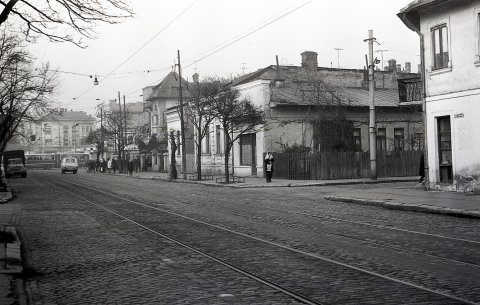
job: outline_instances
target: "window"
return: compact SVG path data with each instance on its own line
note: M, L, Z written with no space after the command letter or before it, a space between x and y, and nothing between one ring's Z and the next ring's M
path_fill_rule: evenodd
M477 52L475 64L480 64L480 13L478 13L477 16Z
M379 128L377 129L377 133L376 142L377 150L384 151L386 151L386 128Z
M220 154L222 153L221 142L221 138L220 125L216 125L215 130L216 138L215 136L216 144L216 154Z
M361 150L361 129L359 128L354 128L353 133L353 138L356 151L357 150Z
M424 134L422 133L415 133L413 136L413 141L412 146L414 150L423 150L424 148Z
M68 146L69 144L69 126L63 126L63 146Z
M158 126L158 115L154 115L152 118L152 123L154 126Z
M245 134L240 136L240 165L250 165L254 164L255 153L254 149L255 149L255 140L256 135L254 134Z
M51 126L45 126L43 129L45 135L51 135Z
M203 153L208 154L212 153L211 152L210 141L210 129L208 125L205 130L205 135L204 144L202 148L203 152Z
M448 47L448 40L447 27L445 23L436 27L432 28L431 33L432 31L432 45L433 65L432 69L435 70L446 68L448 67L449 58Z
M402 128L394 128L394 149L397 150L404 150L404 129Z
M52 145L52 140L50 139L46 139L45 142L45 146L47 147L51 147Z

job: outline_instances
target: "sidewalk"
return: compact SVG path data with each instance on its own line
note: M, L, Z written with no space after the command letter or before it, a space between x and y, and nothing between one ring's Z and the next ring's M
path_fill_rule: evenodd
M377 206L392 209L432 213L461 217L477 218L480 219L480 196L472 193L460 193L440 191L425 191L422 184L415 184L410 187L382 187L382 184L396 182L412 182L416 181L416 177L404 177L380 178L375 181L368 179L316 180L297 180L273 179L273 183L266 183L265 178L255 177L245 177L245 182L241 183L234 183L226 184L216 183L216 178L221 176L214 176L212 180L204 180L200 181L190 180L183 180L179 174L180 178L171 182L180 183L193 183L216 187L245 188L297 187L312 186L322 187L361 184L378 184L378 188L365 190L360 190L350 191L347 189L337 192L338 188L332 191L332 195L323 197L328 200ZM132 177L142 179L146 179L170 181L168 173L146 172L133 173Z
M21 243L15 228L16 222L15 218L17 213L18 206L13 202L9 202L13 197L10 187L7 187L7 192L0 192L0 304L27 304L26 297L23 290L23 281L21 277L23 270L21 256ZM1 179L5 181L3 176Z

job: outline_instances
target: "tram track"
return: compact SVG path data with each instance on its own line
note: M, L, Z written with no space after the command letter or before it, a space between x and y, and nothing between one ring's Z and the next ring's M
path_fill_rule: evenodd
M440 291L388 276L367 270L309 252L303 251L267 240L223 227L209 223L154 206L123 197L118 195L95 188L67 181L61 182L115 198L122 201L134 204L138 207L148 208L166 214L218 230L224 231L237 236L272 246L282 250L291 252L297 255L303 256L347 269L353 272L360 273L385 281L402 285L421 292L434 295L438 297L444 298L464 304L477 304L475 302ZM102 205L94 202L66 188L50 182L54 186L67 192L84 201L94 205L125 220L127 220L144 229L158 235L168 239L186 248L201 254L218 263L223 263L230 265L234 268L239 268L235 271L242 273L242 269L217 257L186 243L159 232L124 215L109 209ZM305 298L301 293L296 296L290 295L294 298L308 304L321 304L306 297ZM274 285L271 281L266 280L265 284L270 283ZM247 276L252 272L246 271L245 276ZM290 290L286 288L287 295ZM278 284L280 289L284 288ZM258 277L261 282L262 277Z

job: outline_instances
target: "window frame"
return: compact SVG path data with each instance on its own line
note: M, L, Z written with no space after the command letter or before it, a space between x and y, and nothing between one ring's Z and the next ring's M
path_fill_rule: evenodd
M377 128L376 143L376 149L379 151L387 151L386 139L387 137L386 128L384 127L379 127L381 128ZM382 137L379 137L380 131L384 131L384 133ZM379 145L377 144L379 144L379 140L383 145ZM383 146L383 150L382 147L382 146Z
M451 38L449 32L449 28L447 23L441 23L437 25L430 28L431 40L432 65L431 66L432 71L435 71L447 69L450 67L451 58L449 42ZM438 41L439 52L436 53L436 44L437 46L436 33L439 32ZM436 54L441 54L440 55L440 62L437 62L437 58ZM443 54L447 54L446 62ZM443 35L446 34L446 42ZM446 47L446 53L444 47ZM445 29L445 31L442 30Z
M360 150L362 149L361 128L354 128L353 131L353 142L355 146L356 149ZM356 134L358 131L358 135Z
M403 128L394 128L394 150L401 151L405 150L405 129ZM397 131L401 131L401 135L397 135Z

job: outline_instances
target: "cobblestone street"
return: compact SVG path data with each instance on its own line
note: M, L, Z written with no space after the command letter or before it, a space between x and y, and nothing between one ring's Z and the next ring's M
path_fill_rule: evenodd
M19 211L17 229L23 244L23 260L27 276L24 280L27 296L31 304L346 304L475 304L480 302L480 225L479 220L383 209L378 207L328 201L322 198L334 191L375 188L375 185L247 189L217 188L196 184L172 183L119 176L95 174L62 175L56 171L34 171L25 179L12 179L11 184L16 192Z

